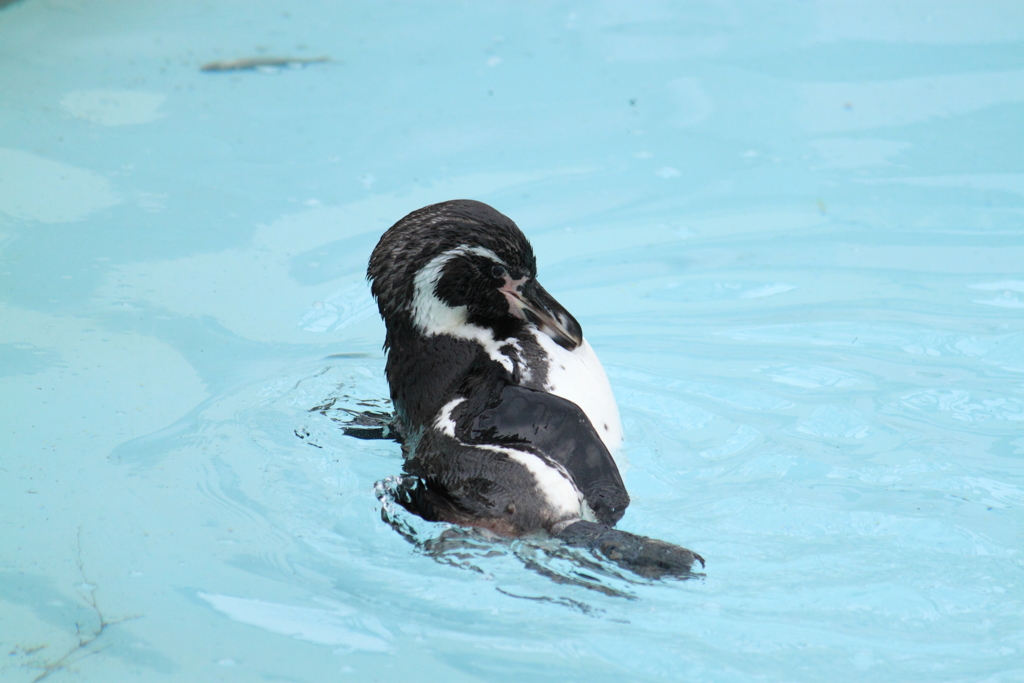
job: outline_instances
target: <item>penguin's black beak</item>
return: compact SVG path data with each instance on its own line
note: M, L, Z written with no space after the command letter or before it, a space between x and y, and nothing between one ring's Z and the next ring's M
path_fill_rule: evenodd
M506 275L506 283L499 289L508 300L511 314L532 324L564 348L571 351L582 343L583 336L581 327L574 317L563 307L536 281L527 279L513 280Z

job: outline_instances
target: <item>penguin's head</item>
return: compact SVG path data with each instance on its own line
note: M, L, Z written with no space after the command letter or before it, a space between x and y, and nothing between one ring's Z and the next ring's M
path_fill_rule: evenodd
M472 338L476 329L487 328L497 340L513 336L526 325L533 325L566 349L572 350L583 342L580 324L536 281L536 260L531 246L519 228L508 218L486 204L470 200L454 200L425 207L407 215L385 232L371 255L367 276L387 327L409 322L424 334L447 334Z

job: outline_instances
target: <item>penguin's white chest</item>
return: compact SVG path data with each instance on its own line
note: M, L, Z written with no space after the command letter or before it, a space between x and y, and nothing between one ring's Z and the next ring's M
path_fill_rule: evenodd
M547 355L549 364L545 389L550 392L574 403L582 409L612 455L616 456L622 442L622 430L618 408L604 369L590 345L586 340L574 350L570 351L557 344L547 335L539 331L534 331L534 336Z

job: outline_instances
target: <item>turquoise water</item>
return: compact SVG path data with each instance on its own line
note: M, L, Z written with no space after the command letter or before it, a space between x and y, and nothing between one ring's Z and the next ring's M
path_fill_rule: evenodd
M0 9L0 677L4 680L847 681L1024 681L1024 5L1014 2L379 3L24 0ZM576 316L604 363L623 412L630 507L619 527L688 546L708 559L704 579L648 582L540 542L501 542L423 522L391 509L387 479L402 469L397 444L344 437L335 421L348 409L384 406L382 330L362 275L379 233L413 208L455 197L482 199L518 221L539 254L541 282ZM200 72L207 62L272 56L330 61L241 71Z

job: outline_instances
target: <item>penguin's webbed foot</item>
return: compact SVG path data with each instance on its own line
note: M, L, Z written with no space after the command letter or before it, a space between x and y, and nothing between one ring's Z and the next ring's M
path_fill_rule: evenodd
M352 412L353 418L341 423L342 430L345 435L366 440L389 439L401 443L401 435L398 429L397 422L391 413L372 411L365 411L361 412Z
M654 539L619 530L609 526L582 520L578 520L554 532L555 536L571 546L594 550L618 565L646 578L661 578L667 576L686 578L694 576L691 570L695 561L699 561L703 569L705 562L701 556L685 548Z

